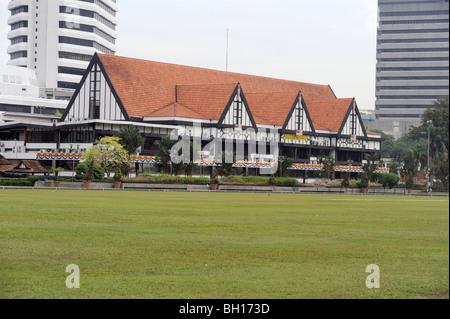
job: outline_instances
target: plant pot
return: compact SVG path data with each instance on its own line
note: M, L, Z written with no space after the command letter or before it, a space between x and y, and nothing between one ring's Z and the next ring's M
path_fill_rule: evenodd
M273 191L276 191L276 186L274 184L273 189Z
M87 189L90 188L91 184L91 181L83 181L83 187Z
M211 184L210 187L211 190L216 191L218 188L218 184Z
M349 192L349 188L347 187L345 187L345 193L348 193Z
M52 187L53 183L52 181L49 181L45 182L45 187Z
M412 193L412 189L408 189L408 194L411 194Z
M112 186L116 189L122 188L121 187L121 183L122 185L121 181L114 181L113 184L115 186Z
M361 192L362 194L366 194L368 190L368 188L361 188Z
M53 183L54 187L60 187L61 186L61 182L59 181L54 181Z

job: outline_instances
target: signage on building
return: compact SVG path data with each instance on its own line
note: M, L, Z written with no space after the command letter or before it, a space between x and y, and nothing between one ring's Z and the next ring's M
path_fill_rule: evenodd
M308 136L304 135L289 134L285 134L285 140L302 141L308 141Z

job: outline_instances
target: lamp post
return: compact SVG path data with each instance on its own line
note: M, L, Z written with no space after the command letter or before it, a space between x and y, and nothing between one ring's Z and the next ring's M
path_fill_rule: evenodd
M428 158L427 175L427 192L431 191L430 190L430 128L433 122L430 119L428 122L427 120L428 128Z

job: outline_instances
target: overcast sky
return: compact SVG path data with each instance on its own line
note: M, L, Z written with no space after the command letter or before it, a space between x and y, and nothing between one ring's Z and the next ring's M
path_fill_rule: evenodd
M229 32L229 71L321 84L330 84L338 98L356 97L360 109L374 109L375 95L377 0L175 0L118 0L117 55L223 70L226 66L227 28ZM0 32L0 64L6 64L8 58L6 54L9 11L7 9L8 0L0 0Z

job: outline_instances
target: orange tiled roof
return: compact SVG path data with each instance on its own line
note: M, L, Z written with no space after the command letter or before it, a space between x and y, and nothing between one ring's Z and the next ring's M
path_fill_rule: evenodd
M305 100L309 112L314 125L315 129L320 130L326 130L334 132L338 132L340 129L347 113L353 101L350 97L346 99L327 99Z
M262 123L277 126L283 126L285 123L291 109L298 95L299 91L293 92L281 92L259 93L251 93L245 95L251 111L255 118L258 118Z
M200 114L203 119L218 120L225 108L237 83L241 84L243 92L247 97L251 94L264 94L253 99L249 106L257 124L264 124L283 125L288 114L285 110L293 105L296 95L300 90L306 99L336 99L335 95L328 85L320 85L228 72L164 63L136 59L102 54L98 55L129 116L134 117L150 117L173 116L167 114L176 114L181 117L193 118ZM261 103L265 98L269 101L276 100L278 94L283 97L283 102L277 102L276 109L267 102ZM286 93L269 94L266 92L292 92L292 101L284 100L291 97ZM177 109L174 103L178 97ZM261 101L256 104L255 100ZM283 120L280 118L286 116Z

